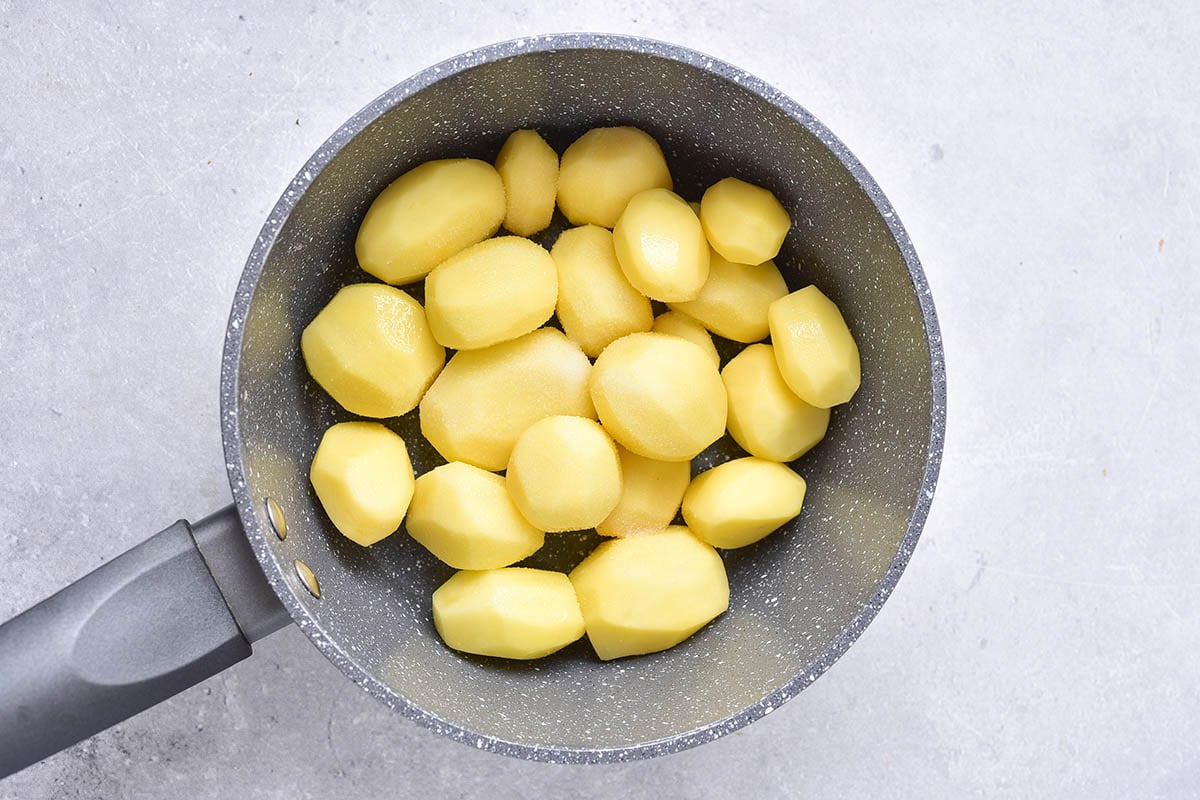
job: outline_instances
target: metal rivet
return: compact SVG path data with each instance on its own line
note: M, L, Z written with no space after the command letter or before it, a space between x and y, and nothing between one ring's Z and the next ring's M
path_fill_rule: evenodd
M321 595L319 584L315 575L309 567L305 563L297 558L294 562L295 571L297 575L313 597L319 599Z
M272 528L277 536L281 541L286 539L287 535L287 526L285 517L282 508L277 501L270 497L266 497L265 502L267 516Z

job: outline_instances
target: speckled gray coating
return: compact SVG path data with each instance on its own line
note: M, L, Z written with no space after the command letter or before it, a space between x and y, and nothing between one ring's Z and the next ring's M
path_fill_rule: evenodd
M222 372L222 417L227 467L238 509L263 570L299 626L344 673L381 701L439 733L488 751L552 762L616 762L677 751L717 738L769 713L820 676L860 634L888 597L913 551L934 493L945 425L945 375L940 335L928 285L907 235L878 186L835 136L796 103L751 76L702 54L655 41L617 36L567 34L523 39L476 50L431 68L394 87L344 124L302 168L272 212L245 267L231 313ZM309 380L298 354L299 332L342 284L369 279L354 263L353 236L370 200L393 178L428 158L468 155L491 159L510 130L535 126L559 150L589 126L638 124L661 141L681 195L695 200L704 186L730 173L770 187L789 209L795 224L777 261L793 289L813 282L840 305L862 349L863 386L851 404L835 410L828 439L794 465L810 484L805 509L798 521L754 546L724 554L732 588L731 610L683 645L669 652L606 663L597 660L584 640L539 663L524 664L456 655L440 644L430 620L429 594L450 572L401 532L368 550L349 543L332 530L309 487L306 468L325 426L349 417ZM528 563L568 570L588 552L595 534L556 534ZM418 473L443 461L421 438L415 412L388 423L407 440ZM743 453L727 436L695 461L695 470ZM266 496L279 500L290 534L283 542L268 530ZM292 563L299 557L314 570L322 588L318 601L299 584Z

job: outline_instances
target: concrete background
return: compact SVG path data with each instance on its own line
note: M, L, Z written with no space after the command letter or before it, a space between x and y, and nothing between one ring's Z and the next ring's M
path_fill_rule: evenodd
M941 482L925 534L896 593L864 636L829 673L787 706L743 731L705 747L655 761L603 768L542 766L469 750L396 717L345 680L292 628L261 643L253 660L0 784L0 798L573 797L885 796L892 797L1186 797L1197 793L1200 623L1197 451L1197 156L1200 13L1189 3L939 3L557 3L543 11L504 1L470 8L434 3L40 4L0 0L0 519L0 619L13 615L182 515L195 519L230 500L221 456L217 390L224 323L242 263L268 210L298 167L339 123L390 85L440 59L491 41L556 30L607 30L669 39L736 63L796 97L847 142L888 193L921 253L941 315L950 375L949 435Z

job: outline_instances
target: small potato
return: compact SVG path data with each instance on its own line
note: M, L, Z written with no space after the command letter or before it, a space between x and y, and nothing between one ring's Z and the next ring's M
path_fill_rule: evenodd
M653 321L653 313L650 301L629 284L616 258L611 232L594 224L565 230L554 243L551 254L558 270L557 316L567 336L579 344L587 356L594 358L612 341L630 333L648 331Z
M714 363L719 366L720 357L709 333L701 323L687 315L676 311L669 311L656 317L650 331L679 337L695 344L705 351Z
M323 507L336 528L349 539L363 546L369 546L387 537L399 527L408 509L414 490L414 475L407 449L402 438L380 423L355 421L336 424L325 431L311 464L310 480Z
M526 660L544 657L579 639L584 634L584 624L573 587L568 577L563 573L527 568L507 568L482 571L465 571L455 574L433 593L432 608L435 628L445 643L453 649L471 654Z
M727 462L698 475L687 489L682 504L682 514L689 528L696 537L715 547L736 548L757 542L800 513L806 492L806 482L783 463L748 457Z
M594 224L611 229L632 197L643 190L656 187L671 189L673 184L662 150L652 137L639 129L625 126L590 129L564 151L560 165L557 200L559 208L573 225Z
M713 548L699 540L683 527L671 527L657 533L603 542L570 573L589 639L601 660L662 651L682 642L729 607L729 587L723 561Z
M517 440L507 465L506 484L510 497L525 518L536 527L553 532L593 528L610 514L621 496L622 477L616 445L595 420L574 416L551 416L540 420L525 430Z
M383 418L403 415L415 408L445 363L445 351L430 332L425 311L417 301L401 290L381 284L363 283L343 287L304 330L301 336L301 351L308 370L317 383L348 411L362 416Z
M659 531L669 526L679 510L683 495L691 479L690 461L664 462L642 457L618 445L622 482L621 495L616 507L595 529L601 536L624 537Z
M457 158L425 162L402 175L379 194L368 209L358 232L355 248L359 264L364 271L390 284L401 285L420 280L438 264L463 249L490 237L497 231L506 213L505 188L500 176L492 165L480 160Z
M727 260L714 251L711 255L709 276L696 298L689 301L669 303L671 309L691 316L717 335L741 343L757 342L768 336L767 310L771 303L787 294L789 289L774 262L769 260L757 265L736 264Z
M860 355L855 341L840 311L834 303L813 285L774 301L769 308L768 317L774 351L782 377L792 391L804 401L819 408L827 408L849 401L858 389L861 381Z
M446 564L457 569L479 570L500 568L524 559L538 550L544 542L544 533L533 526L523 517L510 498L503 477L463 462L449 462L417 477L405 527L409 535Z
M789 462L799 458L824 438L830 421L830 409L814 407L797 397L788 387L780 373L772 345L754 344L746 348L729 362L721 373L729 399L728 430L736 442L752 455L772 461Z
M555 152L535 130L525 129L515 131L508 137L496 158L495 167L503 182L508 204L502 227L519 236L530 236L545 229L551 222L556 201L559 161Z
M516 338L537 328L553 314L558 294L558 281L555 263L546 250L530 240L515 235L486 240L467 248L438 265L428 276L425 283L426 313L433 336L444 346L458 350L476 349Z
M698 296L709 275L709 248L699 221L683 199L667 189L655 188L638 193L631 199L613 229L613 239L617 258L625 275L633 287L650 298L664 302L692 300Z
M538 419L557 414L597 417L587 387L592 366L579 347L557 330L543 327L520 338L478 350L460 351L452 357L420 403L421 432L448 461L461 461L492 471L504 470L517 437Z
M664 461L689 461L723 435L727 419L727 398L717 367L701 348L684 339L659 333L635 333L613 342L596 360L590 380L591 397L605 430L621 445L642 456Z
M777 256L791 224L790 216L777 198L769 190L729 176L711 186L702 197L700 218L707 238L713 249L730 261L742 264L759 264Z

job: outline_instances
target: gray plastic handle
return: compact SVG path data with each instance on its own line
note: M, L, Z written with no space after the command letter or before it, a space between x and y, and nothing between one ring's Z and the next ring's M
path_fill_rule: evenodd
M158 703L251 655L251 642L281 627L291 620L260 571L243 532L232 505L192 526L183 519L0 626L0 779Z

